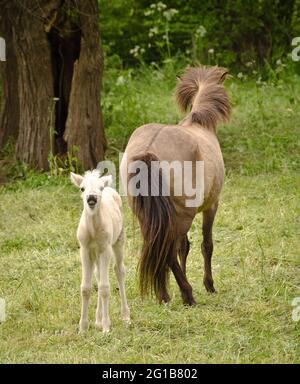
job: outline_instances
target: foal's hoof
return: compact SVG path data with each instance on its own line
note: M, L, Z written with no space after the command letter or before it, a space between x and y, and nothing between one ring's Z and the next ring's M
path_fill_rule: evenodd
M121 317L123 321L127 326L131 324L130 317L130 310L128 306L127 305L121 309Z
M79 326L79 333L83 333L87 331L89 326L88 321L80 321Z
M125 325L129 326L131 323L130 314L125 314L127 315L124 315L123 314L122 319L125 324Z
M102 332L102 333L106 335L109 334L110 330L110 328L108 327L103 327Z
M97 321L95 323L95 328L100 329L102 329L102 322L100 321L101 322Z
M125 326L130 326L131 325L131 321L129 317L125 319L123 319L123 320L125 324Z
M110 331L110 325L103 325L102 322L96 321L95 324L95 328L102 330L103 334L108 334Z

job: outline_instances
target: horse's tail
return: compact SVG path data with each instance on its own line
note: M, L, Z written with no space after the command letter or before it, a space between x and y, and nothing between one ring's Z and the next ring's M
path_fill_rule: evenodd
M162 196L162 186L164 181L161 169L157 169L156 175L159 175L158 179L154 177L151 178L151 168L159 166L158 158L154 155L150 153L146 153L134 158L133 161L142 161L146 164L148 171L147 179L142 181L148 183L148 196L144 196L140 195L133 197L133 211L139 221L143 238L143 243L142 252L139 264L139 270L140 290L143 297L149 290L154 292L157 298L162 301L161 293L165 291L168 280L169 263L176 255L176 214L174 206L169 196ZM150 192L156 190L160 196L151 196ZM128 177L132 178L133 174Z
M180 78L176 91L176 96L179 107L184 111L191 109L188 117L192 123L197 123L209 129L215 130L216 126L219 121L228 121L230 116L231 106L229 98L223 85L223 82L228 74L227 69L215 66L213 67L200 66L198 67L188 67Z

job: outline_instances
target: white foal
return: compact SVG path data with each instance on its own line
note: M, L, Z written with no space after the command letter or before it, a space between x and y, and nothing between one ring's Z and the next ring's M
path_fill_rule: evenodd
M80 244L80 253L82 265L82 276L81 291L82 303L81 316L79 325L80 331L85 331L88 327L88 308L92 285L92 277L94 268L98 284L98 301L96 313L96 326L101 327L104 333L109 332L110 327L109 308L110 285L109 284L109 260L114 253L115 259L115 265L114 269L117 277L121 302L121 311L122 317L125 322L130 323L130 313L126 298L125 287L125 267L123 262L124 254L124 235L122 209L122 202L120 196L114 189L109 187L112 182L112 176L106 176L100 177L99 172L95 170L86 172L84 176L71 173L71 181L81 189L84 208L79 224L77 232L77 237Z

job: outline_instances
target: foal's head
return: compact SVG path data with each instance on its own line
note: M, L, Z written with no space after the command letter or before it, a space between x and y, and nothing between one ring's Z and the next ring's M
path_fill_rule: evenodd
M100 177L100 174L98 170L94 170L86 172L83 176L71 172L71 181L78 187L79 187L82 193L81 196L83 200L84 205L84 209L91 213L95 212L100 203L103 189L108 186L112 184L112 175L104 176Z

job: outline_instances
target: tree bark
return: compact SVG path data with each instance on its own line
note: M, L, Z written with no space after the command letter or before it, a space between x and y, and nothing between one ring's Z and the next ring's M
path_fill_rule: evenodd
M69 148L75 147L79 147L78 157L86 167L91 168L103 159L106 146L103 128L103 123L100 104L100 98L102 71L102 53L100 43L100 36L98 26L98 6L97 1L93 1L79 0L77 4L80 16L81 34L81 44L79 60L75 62L70 98L69 111L64 138L67 143Z
M16 139L18 134L19 122L18 82L18 75L17 60L14 52L11 21L12 21L9 16L13 13L12 10L13 5L10 3L4 4L1 1L0 28L0 36L5 39L6 45L6 61L0 63L0 68L2 87L2 94L0 114L0 148L2 148L7 142L9 138Z
M4 79L4 101L0 117L0 149L10 135L16 137L16 154L17 158L37 168L45 170L49 169L48 158L50 152L62 155L67 151L73 151L74 146L79 148L77 155L85 169L93 167L104 157L105 139L102 122L100 99L102 68L102 60L98 19L98 0L39 0L38 7L36 0L21 2L17 0L0 0L1 12L1 31L8 31L3 34L7 45L7 63L1 65ZM55 105L54 97L58 100ZM2 12L3 6L6 12Z
M29 11L33 9L36 2L31 0L26 2L26 9L19 5L14 15L12 27L13 31L14 48L17 59L18 73L18 93L20 112L19 127L19 131L16 148L16 155L18 159L27 163L34 167L41 169L48 169L48 158L53 127L53 85L49 45L40 14L32 15Z

